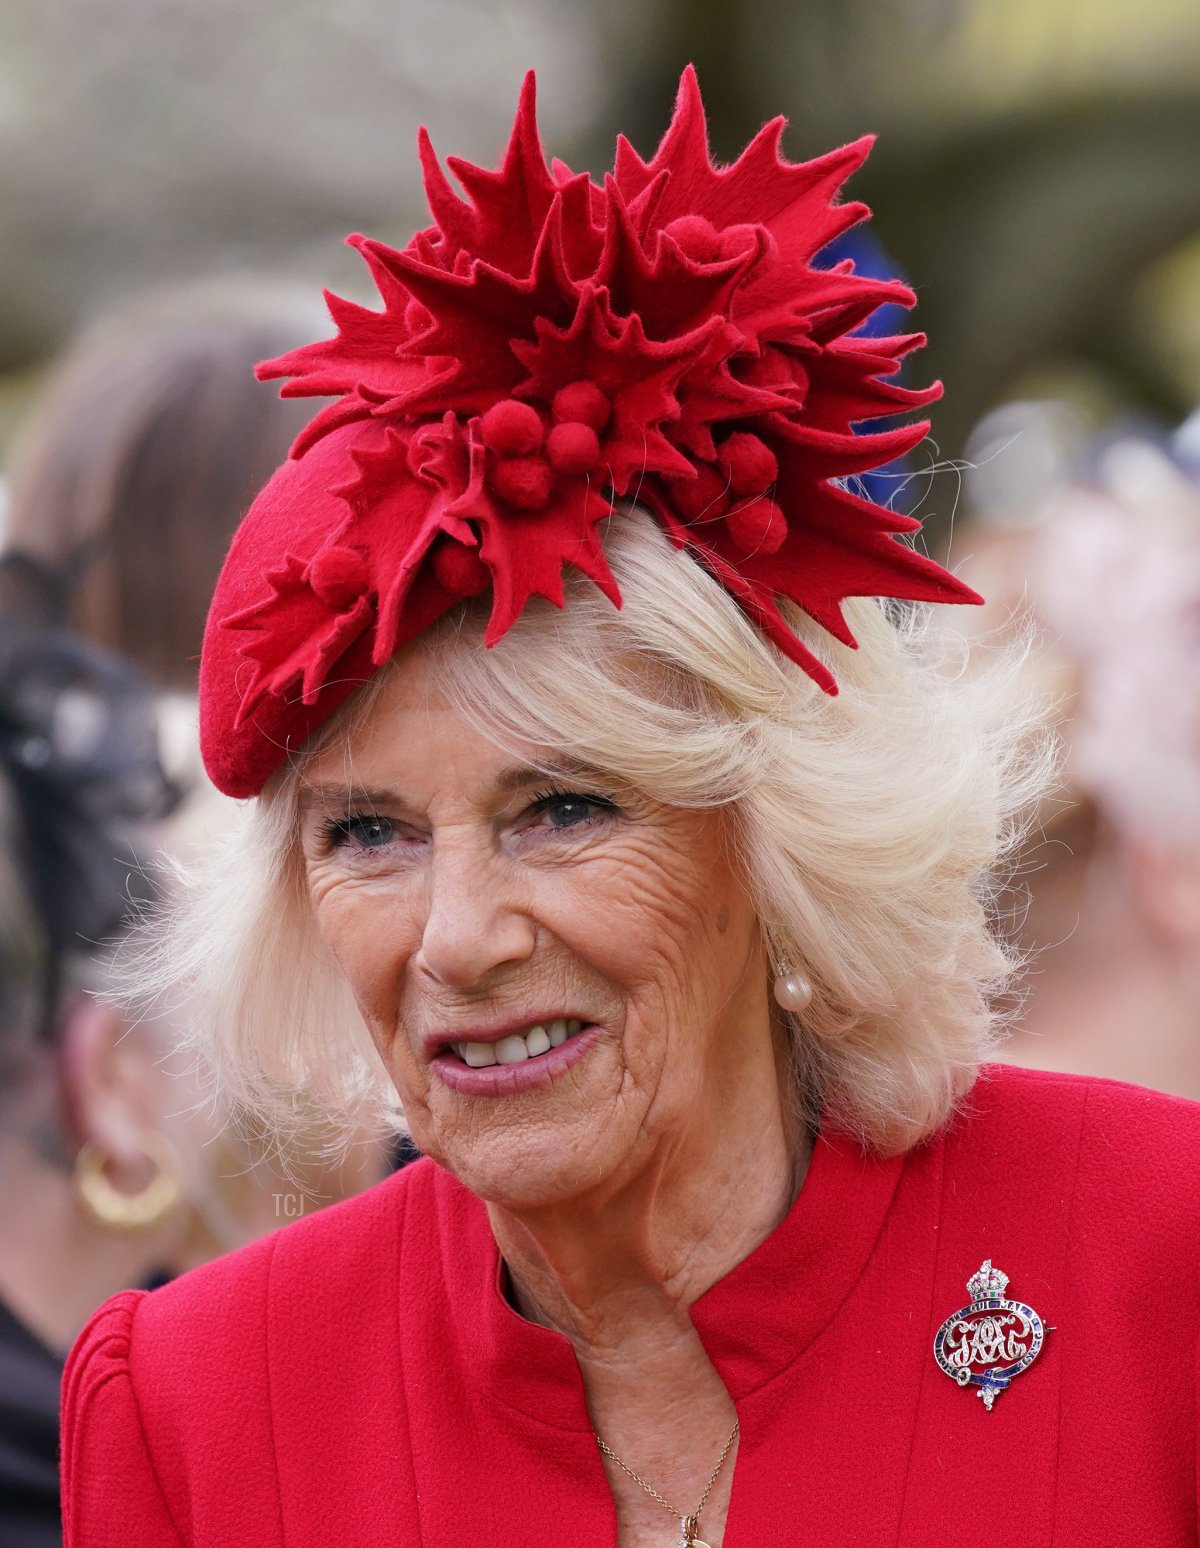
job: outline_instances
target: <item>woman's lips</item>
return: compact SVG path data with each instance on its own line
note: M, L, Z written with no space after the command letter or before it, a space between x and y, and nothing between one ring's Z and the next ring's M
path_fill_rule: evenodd
M581 1058L601 1037L602 1029L596 1025L563 1019L567 1028L578 1027L577 1031L570 1031L555 1045L546 1031L547 1046L544 1051L534 1053L531 1049L514 1062L499 1062L476 1068L463 1059L454 1047L446 1048L432 1060L432 1066L443 1083L458 1093L471 1096L506 1096L528 1091L552 1082ZM489 1046L500 1054L509 1038L486 1045L477 1044L457 1045L468 1049ZM534 1037L531 1044L540 1049L541 1040ZM506 1050L509 1056L516 1057L516 1049ZM529 1048L529 1033L525 1044Z

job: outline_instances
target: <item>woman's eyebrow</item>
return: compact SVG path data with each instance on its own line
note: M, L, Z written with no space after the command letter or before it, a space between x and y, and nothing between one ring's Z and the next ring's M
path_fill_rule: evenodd
M417 805L396 788L366 786L356 784L344 785L308 784L303 787L299 803L301 816L315 810L356 808L375 809L412 807ZM501 771L492 783L493 790L500 794L511 794L553 778L578 777L593 779L601 778L601 772L593 766L576 759L553 759L533 765L525 764L511 766Z
M497 777L495 783L496 790L503 793L513 792L543 782L547 779L581 777L591 779L600 778L600 770L580 760L566 758L541 761L536 765L519 765L502 771Z
M369 808L403 805L405 800L400 793L390 789L357 785L311 785L305 784L299 799L299 809L302 816L313 810L345 808L351 806Z

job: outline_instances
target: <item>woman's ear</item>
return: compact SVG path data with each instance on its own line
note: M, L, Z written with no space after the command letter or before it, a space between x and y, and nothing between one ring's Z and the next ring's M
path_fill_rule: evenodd
M61 1098L67 1130L78 1146L91 1142L118 1167L135 1167L144 1156L143 1137L148 1129L157 1127L158 1112L155 1097L166 1076L151 1055L138 1028L130 1023L120 1010L82 992L68 1004L59 1027L59 1059Z

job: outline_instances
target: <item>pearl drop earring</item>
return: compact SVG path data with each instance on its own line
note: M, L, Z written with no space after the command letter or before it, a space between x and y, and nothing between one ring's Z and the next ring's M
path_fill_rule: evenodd
M780 973L774 980L773 991L776 1002L785 1011L799 1013L806 1009L813 999L813 987L809 979L802 973L792 970Z

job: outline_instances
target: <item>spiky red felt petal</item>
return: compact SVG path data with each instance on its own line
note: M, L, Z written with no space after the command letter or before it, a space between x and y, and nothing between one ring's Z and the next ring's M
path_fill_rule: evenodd
M360 596L345 609L336 609L320 599L306 581L309 566L290 553L280 568L267 572L266 580L273 590L268 598L229 618L228 628L246 631L251 637L242 652L248 660L261 663L261 673L242 698L235 726L240 728L268 694L282 695L299 680L301 701L306 704L314 703L333 663L365 632L372 609L370 597Z
M681 412L674 392L683 374L704 349L718 319L711 319L681 338L662 342L647 339L638 316L614 317L604 293L589 286L569 327L563 330L540 318L535 325L536 344L514 341L513 350L527 374L519 390L523 399L551 404L561 386L588 381L603 391L611 407L611 418L603 433L600 464L605 482L618 495L626 495L633 483L647 472L689 475L692 466L670 443L659 426L670 424Z
M485 638L487 645L494 645L508 632L532 596L542 596L560 608L563 604L563 564L570 563L592 579L617 606L621 597L605 559L596 524L611 515L611 504L591 488L585 478L575 478L563 493L553 513L496 512L484 523L480 554L493 574L493 608Z
M672 121L651 162L644 162L623 135L618 139L614 177L627 196L633 197L662 170L671 177L658 214L663 223L698 211L720 228L755 223L783 233L800 258L809 259L844 229L847 210L859 219L867 213L864 206L837 206L833 201L840 187L865 161L874 139L869 136L806 163L788 164L782 156L781 139L786 120L778 117L763 127L731 167L718 168L711 161L704 108L694 67L688 65L683 72ZM811 233L808 242L801 239L800 232Z
M698 82L687 69L669 130L649 162L619 140L614 173L598 183L542 156L532 75L526 78L507 150L495 171L450 158L446 174L423 130L418 147L433 221L402 250L354 237L382 298L379 312L329 296L336 335L264 365L262 375L287 377L286 395L336 396L295 444L291 473L277 475L251 511L219 585L205 645L206 757L220 787L245 795L367 674L461 599L491 588L490 645L502 637L534 595L562 605L564 564L574 565L619 603L598 533L618 497L637 497L784 650L828 692L836 689L828 670L788 629L779 602L788 597L836 637L851 644L841 602L856 595L963 601L975 595L897 538L915 524L851 495L840 483L911 449L927 431L924 422L862 433L864 424L927 405L941 389L900 384L899 365L921 336L869 339L855 332L878 305L914 301L906 285L859 275L848 262L817 269L816 254L868 212L839 192L870 151L869 138L795 165L781 155L782 119L765 126L730 167L712 163Z
M493 172L452 157L450 164L469 199L465 201L456 196L439 165L426 129L419 130L419 151L430 210L451 261L459 250L475 256L485 255L497 267L513 274L527 272L558 187L547 169L537 129L535 78L531 70L524 79L509 143L499 168Z
M430 383L403 390L386 404L384 411L414 417L451 410L464 414L480 412L510 392L521 379L511 344L532 331L538 318L568 323L580 303L580 290L567 274L562 240L561 203L556 199L551 205L527 274L514 276L479 260L467 274L446 272L418 261L411 254L390 253L388 262L429 314L429 322L406 347L419 358L446 359L454 364Z

